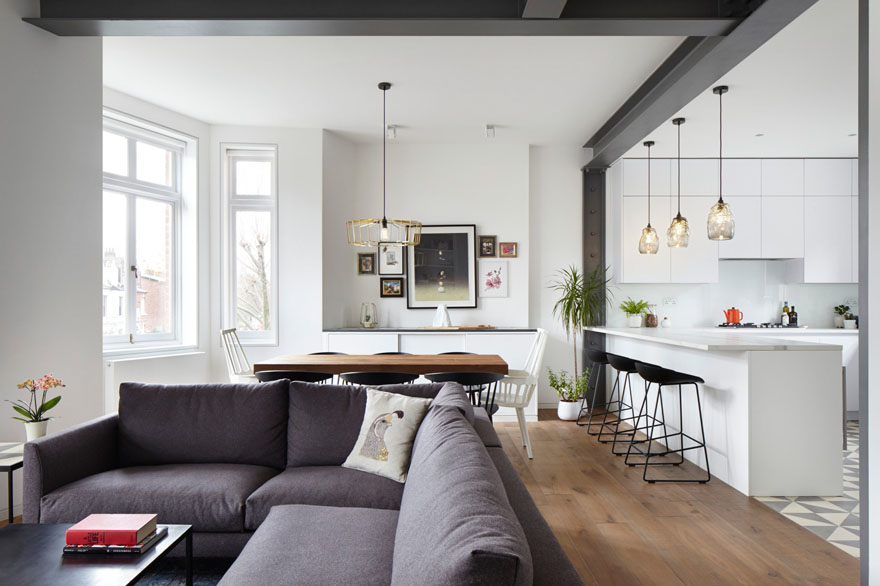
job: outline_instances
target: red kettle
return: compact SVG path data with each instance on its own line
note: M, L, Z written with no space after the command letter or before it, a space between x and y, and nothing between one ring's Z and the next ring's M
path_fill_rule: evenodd
M725 323L734 324L738 324L742 322L743 316L743 312L735 307L722 311L726 319Z

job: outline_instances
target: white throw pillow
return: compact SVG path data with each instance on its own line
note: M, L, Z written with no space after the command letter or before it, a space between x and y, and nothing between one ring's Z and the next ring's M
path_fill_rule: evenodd
M432 399L411 397L367 388L367 398L364 418L356 444L344 463L344 467L360 470L389 478L398 482L405 482L409 466L414 439L422 420L426 414Z

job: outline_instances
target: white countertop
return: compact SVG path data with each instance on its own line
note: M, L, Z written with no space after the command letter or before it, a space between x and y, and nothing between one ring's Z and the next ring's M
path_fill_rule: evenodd
M587 329L598 333L649 342L707 351L798 351L843 350L840 345L782 339L761 335L751 335L753 330L746 333L742 330L731 330L719 328L715 330L704 328L695 329L659 328L620 328L596 327Z
M728 328L710 327L708 328L695 328L690 331L717 332L735 332L745 334L774 335L777 337L786 337L790 335L811 335L815 336L840 335L858 335L859 329L829 328L814 328L810 327L788 328ZM677 328L670 328L674 330Z

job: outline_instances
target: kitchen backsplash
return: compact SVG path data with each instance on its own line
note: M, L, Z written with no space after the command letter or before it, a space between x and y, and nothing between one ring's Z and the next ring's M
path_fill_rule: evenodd
M608 319L608 326L621 327L626 326L626 316L618 307L625 298L643 299L656 306L655 311L660 318L669 317L675 327L712 327L724 321L723 310L734 306L744 312L744 322L779 322L782 305L786 300L797 308L800 324L816 328L833 328L833 307L844 302L851 306L853 313L858 314L858 284L817 284L789 283L790 265L783 261L763 260L739 260L719 262L719 282L708 284L616 284L612 286L613 297Z

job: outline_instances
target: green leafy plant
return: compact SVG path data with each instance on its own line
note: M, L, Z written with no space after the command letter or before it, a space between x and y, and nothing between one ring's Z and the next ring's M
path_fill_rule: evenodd
M573 377L569 379L571 389L576 393L578 388L585 389L588 376L587 370L579 376L577 339L585 327L597 325L603 320L604 310L610 294L607 290L607 285L610 280L607 275L608 268L597 267L588 274L584 274L576 267L572 265L557 272L557 278L549 285L559 296L553 308L553 315L561 321L567 337L573 342ZM562 377L570 377L565 370L557 375L550 373L558 383ZM553 387L559 394L565 400L557 387Z
M855 318L854 314L848 312L844 315L844 319L847 320L855 320Z
M21 399L10 401L15 412L22 416L12 418L27 423L46 421L51 419L44 414L60 402L61 396L54 397L47 400L47 393L51 389L65 386L61 380L50 373L36 380L29 379L17 385L19 389L27 390L30 394L28 403ZM37 396L39 391L43 391L41 396Z
M641 300L636 301L631 298L628 298L620 304L619 308L628 316L640 315L646 313L650 307L650 305L647 301Z
M589 369L585 369L583 376L577 377L573 377L566 371L561 371L557 373L548 368L548 378L550 387L556 390L558 397L563 401L574 402L580 400L583 395L586 391L587 384L589 377Z
M844 316L848 314L850 311L850 307L847 305L843 304L839 305L834 308L834 312L838 315Z

